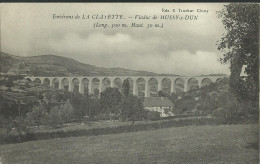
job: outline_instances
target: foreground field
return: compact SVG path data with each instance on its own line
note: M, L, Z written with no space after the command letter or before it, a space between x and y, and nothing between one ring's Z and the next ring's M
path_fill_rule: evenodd
M0 163L56 163L125 163L211 163L258 163L258 125L220 125L216 126L193 126L170 128L148 131L97 136L83 137L73 137L69 138L34 141L17 144L2 145L0 148Z

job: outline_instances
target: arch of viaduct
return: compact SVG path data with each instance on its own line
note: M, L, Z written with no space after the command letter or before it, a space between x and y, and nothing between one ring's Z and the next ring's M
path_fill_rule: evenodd
M145 83L145 90L144 88L145 97L149 97L150 95L149 81L154 78L157 82L157 91L163 90L162 89L162 82L166 79L170 81L170 93L175 92L176 92L176 81L179 79L185 82L184 83L183 91L186 92L190 90L189 83L190 80L193 79L197 80L199 88L203 86L203 81L209 78L210 82L217 82L221 79L228 76L222 75L224 76L99 76L65 77L36 77L32 76L30 77L26 77L26 78L31 80L32 81L37 81L43 85L45 81L49 81L49 85L54 87L54 83L58 83L58 87L56 88L63 89L64 89L64 81L67 81L68 85L68 91L73 91L75 84L78 84L78 92L80 93L84 93L84 90L86 86L91 94L95 93L94 92L94 81L99 81L99 88L98 86L99 93L105 89L104 80L108 80L110 83L109 82L109 87L116 87L115 81L119 79L122 83L125 79L129 79L133 81L133 95L138 95L138 88L137 83L139 79L142 79Z

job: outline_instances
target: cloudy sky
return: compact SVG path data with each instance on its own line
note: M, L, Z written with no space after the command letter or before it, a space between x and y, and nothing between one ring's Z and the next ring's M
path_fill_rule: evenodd
M221 37L225 31L221 21L217 16L216 11L223 9L223 4L181 4L177 3L151 4L132 3L128 4L100 4L89 3L83 4L53 4L12 4L1 4L1 51L15 55L22 56L31 56L48 54L52 54L72 58L83 63L86 63L101 67L113 68L118 67L136 70L141 70L159 73L168 73L184 75L195 75L219 73L229 74L228 65L222 65L218 60L222 54L217 50L216 43ZM70 19L53 19L53 14L69 16L98 14L102 15L122 14L126 19L122 20ZM185 18L185 15L193 15L198 16L198 20L163 20L159 19L153 20L144 20L134 19L135 15L145 15L149 16L154 15L178 15ZM129 26L133 23L144 23L145 28L111 28L112 23L122 24L123 22ZM106 28L94 28L93 23L101 23L108 24L110 27ZM158 24L163 24L163 28L146 28L146 24ZM175 9L175 12L164 13L161 9ZM187 13L179 12L179 9L184 10L195 10L191 13ZM197 12L197 9L208 10L208 12Z

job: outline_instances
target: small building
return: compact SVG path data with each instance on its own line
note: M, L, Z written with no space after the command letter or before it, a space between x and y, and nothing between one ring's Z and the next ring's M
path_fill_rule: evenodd
M243 65L241 70L240 77L247 77L248 76L246 72L245 71L245 70L247 66L248 65Z
M155 111L160 112L160 117L165 117L174 116L175 114L173 112L174 108L174 104L166 97L144 97L144 109L151 111Z

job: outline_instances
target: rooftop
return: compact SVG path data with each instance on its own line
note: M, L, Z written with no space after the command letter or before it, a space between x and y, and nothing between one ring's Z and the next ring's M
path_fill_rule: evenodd
M174 107L174 104L166 97L144 97L144 107Z

